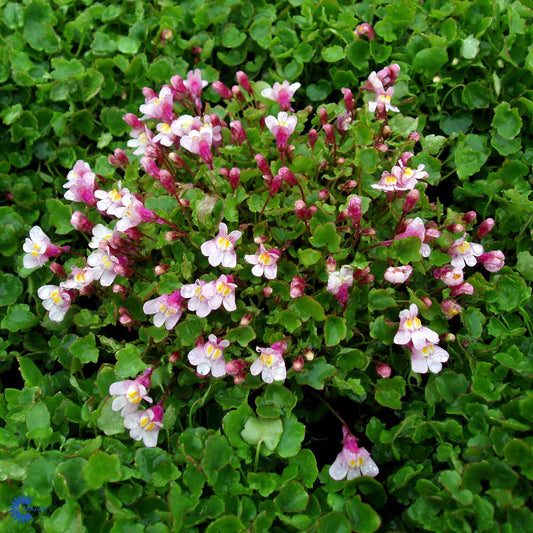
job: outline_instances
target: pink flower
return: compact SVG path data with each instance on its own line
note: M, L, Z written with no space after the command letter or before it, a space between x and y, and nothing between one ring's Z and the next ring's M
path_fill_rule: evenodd
M451 297L455 297L461 295L472 295L474 292L474 287L469 283L461 283L460 285L454 286L453 286L451 291L450 294Z
M201 110L201 95L202 89L208 85L208 82L202 79L202 74L200 69L196 69L193 71L189 71L187 74L187 80L183 80L183 84L187 89L189 94L197 110Z
M122 201L123 196L130 193L129 189L121 187L121 181L119 181L117 188L110 191L99 190L95 191L94 196L100 200L97 203L97 209L110 215L116 216L116 211L125 206Z
M291 280L290 287L290 298L297 298L303 296L306 283L305 278L300 276L296 276Z
M49 238L39 226L34 226L30 229L29 238L26 238L23 247L23 251L27 253L23 258L23 266L26 268L33 268L44 265L48 260L49 258L58 256L63 253L63 249L61 247L52 244Z
M404 310L399 313L400 323L398 331L395 336L393 342L399 345L407 345L410 341L416 349L420 349L429 343L437 343L439 339L438 334L432 330L422 325L420 319L417 317L418 313L418 308L416 304L411 304L409 310Z
M64 196L69 201L86 203L87 205L94 206L96 203L94 195L95 183L96 176L91 170L89 164L79 159L67 176L67 183L62 186L67 189Z
M370 453L364 448L360 448L357 443L357 439L351 434L346 427L343 427L343 448L329 469L330 476L335 480L341 480L345 478L351 480L362 475L363 476L375 477L379 473L379 469L371 457Z
M477 262L477 258L483 254L483 245L475 243L470 243L466 241L466 231L460 239L456 240L448 251L449 254L452 258L451 262L452 266L461 269L465 267L465 265L474 266Z
M173 145L176 139L175 135L171 129L171 124L165 122L161 122L157 124L156 129L158 133L153 137L152 142L154 143L158 143L164 146L169 147Z
M449 353L435 344L438 343L438 338L437 341L427 344L421 348L411 347L411 364L413 372L423 374L428 372L437 373L441 371L443 363L449 360Z
M367 23L362 23L357 26L355 31L353 32L359 37L365 35L367 36L369 40L373 40L375 36L373 28Z
M384 274L384 279L392 283L399 284L403 283L408 280L411 275L413 271L413 267L409 265L394 267L388 267Z
M110 286L116 277L115 267L119 266L119 260L109 252L109 248L106 252L102 249L98 249L91 253L87 259L87 264L94 268L92 269L94 280L99 280L101 285L105 287Z
M116 235L115 231L101 224L98 224L93 227L92 231L93 237L89 243L89 247L93 249L97 249L99 248L105 251L109 248L113 239Z
M201 125L201 120L190 115L182 115L171 123L171 132L178 137L182 137L186 135L193 129L198 129Z
M202 280L196 280L195 284L187 284L182 286L180 290L181 294L184 298L189 299L188 304L188 310L196 312L197 316L202 317L202 318L208 316L212 309L209 304L209 300L213 297L216 291L215 284L213 281L208 283Z
M131 148L135 148L133 155L144 155L148 147L152 145L152 141L153 133L146 128L143 130L139 130L135 129L130 132L131 139L127 141L127 146Z
M455 287L462 284L464 281L464 274L462 269L458 268L454 268L453 270L449 269L443 269L440 273L440 278L447 286L451 287Z
M121 415L124 417L136 411L141 401L144 400L151 404L153 400L146 394L151 385L151 378L152 368L149 367L142 375L133 380L128 380L112 383L109 388L109 394L117 397L113 400L112 407L112 411L121 411Z
M123 232L138 225L143 222L158 222L158 217L154 212L144 207L143 203L132 194L127 193L123 195L122 200L123 207L118 208L115 210L115 214L119 219L115 227L118 232Z
M218 340L215 335L209 335L207 342L191 350L188 355L188 360L192 365L197 367L197 372L202 376L207 376L211 371L212 377L223 377L226 373L226 363L223 355L225 350L231 343L227 340Z
M408 190L407 189L402 182L398 181L398 178L394 175L386 171L384 171L378 183L376 184L372 184L371 187L375 189L387 192Z
M204 242L201 246L201 251L204 256L208 257L209 264L212 266L217 266L221 264L223 267L230 268L235 268L237 260L237 256L235 250L235 244L240 238L243 232L235 230L228 234L228 229L226 224L222 222L219 225L219 233L214 239Z
M391 174L397 179L397 183L402 185L400 190L411 190L415 187L419 180L427 178L430 175L424 171L425 165L421 164L415 169L407 166L407 161L414 155L410 152L405 152L400 160L391 170Z
M458 314L462 312L461 306L454 300L445 299L441 304L441 309L443 313L446 317L449 320Z
M490 252L481 254L478 259L479 262L482 263L486 270L490 272L497 272L502 269L505 264L505 257L502 251L498 250L495 250Z
M162 422L163 416L163 410L161 406L157 405L146 410L134 412L125 416L124 421L125 428L130 429L130 437L137 441L143 440L145 447L153 447L157 446L158 433L163 426Z
M252 269L252 274L255 276L260 277L264 274L266 278L271 280L276 278L277 274L277 262L280 256L280 252L278 249L274 248L267 251L262 243L255 254L256 255L245 255L245 260L250 264L255 265Z
M46 285L39 288L37 292L38 296L43 300L43 306L49 313L50 320L56 322L61 322L70 308L72 301L71 296L68 291L63 288L62 285L58 286L52 285Z
M152 94L146 98L145 104L141 105L139 111L145 115L140 119L154 119L170 123L173 117L173 97L171 88L164 85L159 94L160 95Z
M157 298L145 302L143 306L143 312L146 314L154 314L154 325L157 327L164 325L167 330L170 330L175 327L180 318L182 313L181 308L181 304L183 300L180 290L176 290L169 294L164 294Z
M291 110L290 101L297 89L301 88L301 84L297 82L292 84L285 80L281 86L277 81L272 88L266 88L261 91L261 96L277 102L283 111Z
M286 377L286 368L283 356L284 351L281 346L276 346L276 344L267 348L257 347L256 350L261 354L252 364L250 368L250 373L255 376L261 373L261 376L264 382L269 384L275 381L284 381Z
M394 94L394 89L395 88L391 87L385 91L380 91L376 93L376 100L368 102L369 111L373 113L377 111L378 116L382 117L384 115L389 111L399 112L399 109L391 104L391 101Z
M377 72L372 72L369 77L363 88L365 90L372 90L374 91L386 89L392 86L395 82L398 76L401 67L397 64L393 64Z
M81 232L90 233L94 227L94 223L90 222L87 218L82 212L78 211L74 211L74 212L70 220L71 225L77 230Z
M73 289L80 290L89 286L93 282L94 278L94 274L92 268L88 267L82 268L74 267L65 282L62 284L64 288L69 289Z
M297 117L293 115L289 116L285 111L281 111L277 118L271 115L265 118L265 124L269 130L274 136L276 139L278 150L284 151L287 145L288 139L293 132L297 124Z
M337 298L342 305L345 305L349 297L348 290L353 284L354 278L354 271L352 267L348 266L343 266L340 271L330 272L327 285L326 290Z
M192 129L187 135L180 138L180 145L185 149L192 153L198 154L208 165L211 170L213 157L211 151L211 147L213 140L212 130L210 126L208 127L203 127L199 130Z
M213 294L209 298L208 304L211 309L215 310L223 306L227 311L231 312L236 310L235 294L236 284L232 282L232 276L221 275L215 282L211 282L214 288Z
M399 239L406 238L411 236L415 236L419 238L421 242L421 246L419 251L422 257L427 257L431 254L431 250L428 244L427 245L424 241L426 237L426 231L425 226L423 221L419 216L414 219L410 219L406 221L407 225L405 229L402 233L395 236L394 239Z

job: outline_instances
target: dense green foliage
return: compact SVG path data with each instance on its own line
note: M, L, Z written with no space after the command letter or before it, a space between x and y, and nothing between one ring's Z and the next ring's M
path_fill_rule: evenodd
M532 530L533 420L532 259L531 137L533 58L531 8L522 1L401 0L349 2L297 0L272 3L261 1L108 2L0 2L0 119L4 125L0 147L0 265L0 415L0 512L5 515L0 531L221 531L359 531L394 530L527 532ZM157 90L173 76L201 67L204 79L234 85L236 71L244 69L259 88L286 79L303 84L294 99L301 134L320 126L315 109L324 104L331 118L343 111L341 88L350 86L355 96L370 73L394 62L402 67L393 100L402 112L391 119L391 151L398 156L412 130L421 133L415 160L429 171L428 186L415 216L434 218L442 229L462 221L460 213L476 210L479 222L492 216L496 227L482 242L487 250L502 249L507 265L495 275L477 269L469 278L476 292L462 301L464 312L449 323L439 316L440 295L430 294L434 306L422 311L423 321L443 334L451 330L457 339L447 344L450 360L438 375L421 376L410 372L406 350L392 344L400 311L439 285L423 279L449 260L443 252L432 253L427 265L419 260L417 239L353 257L349 232L339 232L335 217L349 195L336 188L339 179L359 179L372 203L363 209L381 241L391 237L392 213L382 216L383 194L368 188L395 159L372 146L382 126L363 111L338 153L349 163L337 166L321 135L313 155L301 135L290 169L314 177L306 191L320 208L309 228L292 213L297 190L273 197L260 226L258 216L268 196L247 145L223 147L214 167L244 165L236 194L219 178L213 202L200 188L188 192L198 244L214 236L222 214L231 228L250 223L246 253L256 251L250 240L285 217L271 237L278 247L295 240L277 281L269 283L281 295L277 302L260 298L261 285L244 268L238 275L250 285L245 306L212 320L184 314L174 334L152 326L142 312L142 302L208 272L207 260L183 241L169 246L159 228L144 230L153 238L149 252L174 267L155 282L137 280L125 302L118 294L78 302L62 324L48 320L36 290L55 278L47 268L28 270L23 267L21 245L31 226L38 223L55 242L83 250L87 243L70 224L74 204L63 199L65 176L79 158L89 162L97 174L153 195L149 207L181 223L181 214L134 162L121 177L107 159L116 147L124 148L130 129L121 117L127 112L139 113L144 85ZM234 343L234 357L248 357L256 348L289 336L292 358L310 347L317 353L301 373L293 372L284 385L264 385L257 377L235 386L231 380L198 380L185 358L196 337L216 330ZM146 448L129 439L119 415L111 411L109 384L136 376L157 359L162 360L151 380L156 402L171 385L158 448ZM325 260L331 252L341 264L371 265L377 284L358 286L345 311L323 290L295 300L288 297L291 277L305 271L313 287L326 286ZM341 447L341 425L325 404L337 410L380 466L379 477L334 482L327 473ZM259 120L279 109L263 100L261 107L248 109L250 147L275 161L274 137L259 129ZM416 278L409 290L380 283L391 260L416 263ZM22 493L47 510L35 514L31 526L16 523L9 514L10 502ZM214 111L227 121L241 112L235 102L227 106L210 86L204 92ZM318 201L318 178L339 200L333 211ZM137 325L129 330L117 323L119 305L129 308ZM358 39L353 30L363 21L375 28L375 40ZM375 372L375 360L391 364L394 377L382 380ZM207 166L194 166L203 187L211 187ZM438 244L442 250L458 235L447 229ZM237 325L247 312L257 317L250 325ZM181 362L169 361L174 350L181 350ZM330 164L322 175L317 167L327 158Z

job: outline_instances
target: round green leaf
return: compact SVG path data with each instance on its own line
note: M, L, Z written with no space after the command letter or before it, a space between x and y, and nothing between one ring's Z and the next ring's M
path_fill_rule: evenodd
M494 117L492 123L493 127L497 130L498 134L505 139L509 140L515 137L519 133L522 126L522 121L516 108L511 108L509 103L503 102L496 107Z
M0 274L0 306L4 306L11 305L15 303L22 292L23 288L22 283L19 278L11 274Z

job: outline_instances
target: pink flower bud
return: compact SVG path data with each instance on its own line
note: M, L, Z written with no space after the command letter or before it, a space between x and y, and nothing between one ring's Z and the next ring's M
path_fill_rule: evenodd
M353 110L354 105L353 100L353 95L351 90L347 88L342 88L341 90L343 94L344 98L344 103L347 111L351 113Z
M307 220L313 216L317 209L316 206L307 207L303 200L297 200L294 205L295 212L297 216L300 220Z
M160 35L160 43L163 45L165 45L168 40L172 40L173 39L173 35L172 30L168 29L163 29Z
M129 268L124 265L120 264L116 265L115 264L114 271L115 273L123 277L130 277L133 273L133 271Z
M362 199L358 196L354 196L349 199L348 205L348 212L351 219L351 223L353 227L358 226L361 220L362 216Z
M469 283L464 283L457 286L452 287L450 295L451 297L455 297L461 295L472 295L474 292L474 287Z
M232 189L234 191L236 190L239 184L240 176L240 169L233 167L229 172L228 176L229 178L229 182Z
M295 276L291 281L290 288L290 298L297 298L303 296L306 283L304 277Z
M192 53L197 55L201 54L203 50L202 47L198 46L193 46L191 50Z
M404 201L402 208L402 212L404 215L410 213L419 201L420 196L420 192L416 189L411 189L407 194Z
M348 209L344 209L340 211L338 216L337 219L338 222L342 222L348 219L350 215Z
M434 240L440 236L440 231L435 228L430 228L426 230L426 231L424 239L425 242L430 242Z
M169 172L164 169L160 171L159 181L165 190L169 193L173 195L176 193L176 186L173 175Z
M308 136L309 144L312 150L313 150L315 145L318 138L318 134L316 128L315 130L314 128L309 131Z
M348 191L354 188L356 188L358 184L356 180L348 180L341 186L341 190L346 191Z
M236 120L231 122L230 121L231 137L232 141L241 146L246 139L246 133L240 120Z
M259 169L263 175L272 178L273 176L270 167L266 161L266 159L260 154L255 155L255 159L257 163Z
M125 169L129 163L129 160L123 150L119 148L115 149L113 156L111 154L108 159L111 165L115 166L116 168L120 168Z
M408 140L411 141L418 142L420 139L420 135L419 133L415 131L416 132L411 132L409 136L408 135Z
M477 213L474 211L469 211L463 215L463 220L468 224L472 223L476 220L477 216Z
M328 117L327 112L325 108L321 107L319 110L319 114L320 120L321 125L324 125L328 123Z
M131 128L144 130L144 123L135 115L131 113L127 113L123 118L124 120Z
M374 146L377 150L381 152L386 153L389 149L388 145L384 143L378 143L380 142L376 143L375 142Z
M293 369L297 372L299 372L303 370L304 366L304 360L302 356L298 356L293 362L292 365Z
M52 262L49 267L53 274L60 278L61 279L66 279L67 275L65 270L63 266L56 262Z
M376 230L373 228L365 228L361 233L361 235L366 236L372 236L376 235Z
M72 216L70 220L71 225L78 231L88 233L92 233L92 229L94 228L94 224L88 220L84 214L79 211L75 211Z
M234 85L231 90L232 90L233 95L240 101L243 102L245 102L245 98L240 88L236 85Z
M227 178L229 177L229 169L222 167L219 171L221 175Z
M392 134L392 130L389 125L385 125L382 129L382 136L384 139L388 139L391 135Z
M324 190L320 190L318 194L319 199L324 200L328 199L329 197L329 191L326 189L322 189Z
M357 25L356 30L354 30L354 34L355 34L359 37L361 37L365 35L367 36L368 40L373 40L375 36L375 34L373 29L367 22Z
M246 326L250 324L253 318L253 314L249 313L248 313L244 315L243 316L240 321L240 325L242 326Z
M169 358L169 362L173 364L180 360L181 356L179 351L174 351L170 354Z
M380 377L385 379L390 377L392 370L390 366L384 363L379 363L377 366L376 371Z
M283 180L284 181L290 186L296 186L298 183L295 178L294 175L288 167L281 167L279 171L279 174Z
M502 269L505 264L505 257L502 251L498 250L495 250L490 252L482 254L477 260L482 263L486 270L490 272L497 272Z
M488 218L482 222L476 234L476 238L478 239L482 239L483 238L491 232L494 227L495 223L494 219L492 218Z
M157 276L162 275L166 273L170 268L170 266L165 264L159 264L154 267L154 271Z
M265 297L269 297L272 293L273 291L272 287L268 286L263 288L262 292Z
M212 88L223 98L229 100L233 99L233 94L231 90L227 87L220 81L216 81L212 83Z
M156 92L152 89L148 87L143 87L142 90L142 92L146 99L148 99L157 98L158 96Z
M345 158L341 157L340 157L336 160L336 164L339 165L344 165L345 162Z
M238 359L236 360L231 360L226 363L225 369L228 374L232 375L236 375L242 373L247 367L247 363L242 359Z
M329 255L326 262L326 268L329 273L334 273L337 269L337 263L333 255Z
M312 349L308 348L307 347L304 351L304 356L306 360L310 362L311 361L314 359L315 355L314 351Z
M252 94L253 90L250 83L247 75L243 71L239 71L236 73L236 77L238 82L241 86L248 94Z
M446 299L441 304L441 310L448 320L452 319L456 315L462 312L461 306L454 300Z
M264 244L266 243L268 239L266 236L262 235L254 237L254 243L260 245L260 244Z
M448 225L446 229L452 233L463 233L465 230L464 226L462 224L456 223L455 223Z
M335 130L333 125L329 124L325 124L324 123L323 128L326 133L326 137L325 141L327 145L328 144L335 145L336 143Z
M170 82L173 89L178 93L182 94L186 94L187 93L187 89L185 85L182 77L178 75L174 75L173 77L172 75Z
M157 158L159 154L158 149L155 145L149 145L145 147L144 155L147 157L155 159Z
M114 284L112 287L112 292L116 294L120 294L124 295L128 292L127 291L126 287L120 284Z
M181 157L176 153L175 152L171 152L168 156L171 161L178 167L176 168L183 168L185 167L185 163Z
M431 307L433 303L431 299L427 297L421 297L420 300L424 303L426 307L430 308Z
M441 335L440 338L442 341L448 343L455 342L456 338L456 336L452 333L448 332L448 333Z

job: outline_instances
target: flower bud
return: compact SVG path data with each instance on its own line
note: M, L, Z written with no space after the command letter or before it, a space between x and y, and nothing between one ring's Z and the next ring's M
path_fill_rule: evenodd
M49 267L53 274L60 278L61 279L66 279L67 277L66 271L62 265L56 262L52 262Z
M361 235L366 236L373 236L376 234L376 230L373 228L365 228L361 233Z
M358 184L356 180L348 180L341 186L341 190L346 191L348 191L356 187L357 187Z
M332 273L336 271L337 269L337 264L335 258L332 256L334 255L329 255L326 262L326 268L329 273Z
M220 96L225 99L229 100L233 99L233 94L231 90L227 87L220 81L216 81L212 83L212 87L215 91Z
M243 316L240 321L240 325L243 326L248 326L251 322L253 318L253 314L249 313L248 313L244 315Z
M413 133L412 131L408 137L409 142L410 141L413 141L418 142L420 139L420 135L418 132L414 131Z
M293 369L297 372L299 372L303 370L304 366L304 360L302 356L298 356L293 362L292 365Z
M353 227L358 226L361 220L362 216L362 199L358 196L354 196L349 199L348 206L348 213L351 219L351 223Z
M456 336L452 333L448 332L448 333L441 335L440 338L442 341L448 343L455 342L456 338Z
M241 86L248 94L252 94L253 90L250 83L247 75L243 71L239 71L236 73L236 77L238 82Z
M389 125L385 125L382 129L382 136L384 139L388 139L391 135L392 134L392 130Z
M458 285L451 288L451 292L449 296L454 297L461 295L472 295L474 292L474 287L469 283L465 283Z
M144 155L147 157L153 158L157 158L159 154L158 149L155 145L147 145L145 148Z
M502 251L498 250L495 250L490 252L482 254L478 259L479 262L482 263L486 270L490 272L497 272L502 269L505 264L505 257Z
M483 238L491 232L494 227L495 223L494 219L492 218L488 218L482 222L476 234L476 238L478 239L482 239Z
M176 186L173 175L167 170L164 169L160 171L159 177L159 181L163 187L168 193L173 195L176 194Z
M325 108L321 107L320 109L319 107L319 116L321 125L324 125L328 123L328 117L327 112Z
M166 242L172 242L180 238L183 235L179 232L175 231L170 231L166 233L164 238Z
M357 25L356 30L354 30L354 34L355 34L359 37L361 37L365 35L367 36L368 40L373 40L375 36L374 30L367 22Z
M309 362L313 360L315 358L315 354L313 350L309 348L306 348L304 351L304 355L305 359Z
M325 200L329 198L329 191L326 189L322 189L324 190L320 190L318 194L320 200Z
M454 300L446 299L441 304L441 310L448 320L452 319L456 315L462 312L461 306Z
M232 90L233 95L240 101L243 102L245 102L245 98L240 88L236 85L234 85L231 90Z
M176 92L183 94L187 94L187 89L184 84L183 79L180 75L175 75L171 77L170 81L172 88L174 88Z
M404 200L402 208L402 213L405 215L411 212L418 202L420 197L420 192L416 189L411 189L407 194Z
M71 225L77 230L81 232L88 233L92 233L92 229L94 228L94 224L88 220L84 214L79 211L75 211L72 215L70 221Z
M173 34L172 30L168 29L163 29L160 35L160 43L163 45L165 45L168 40L172 40L173 38Z
M177 362L180 358L180 352L178 351L174 351L170 354L169 358L169 362L173 364Z
M463 219L467 225L468 224L472 223L476 220L477 216L477 215L476 211L469 211L463 215Z
M116 148L113 155L110 155L108 159L110 164L116 167L116 168L120 168L125 169L129 163L129 160L125 153L121 148Z
M440 231L435 228L434 228L429 227L426 231L424 239L425 242L430 242L440 236Z
M166 264L159 264L154 267L154 271L157 276L162 275L166 273L170 268L170 266Z
M239 184L240 176L240 169L233 167L229 172L229 182L232 189L234 191L236 190Z
M114 272L118 275L122 276L123 277L130 277L133 273L133 271L128 267L124 265L120 264L114 266Z
M420 300L424 303L426 307L430 308L431 307L433 303L431 299L427 297L421 297Z
M389 149L388 145L384 143L376 143L374 146L377 150L381 152L386 153Z
M380 377L385 379L390 377L392 370L390 366L384 363L379 363L377 366L376 371Z
M243 144L247 137L241 121L237 120L230 122L231 137L232 141L239 145L239 146Z
M255 157L258 167L262 174L271 178L273 177L270 167L267 162L265 158L261 154L257 154Z
M181 157L175 152L172 152L168 154L169 159L178 167L176 168L183 168L185 167L185 163Z
M310 130L308 134L308 138L309 144L312 150L313 150L315 145L318 138L318 134L316 128L315 130L314 128Z
M158 96L156 92L152 89L148 87L143 87L142 90L142 92L146 99L148 99L157 98Z
M345 162L345 158L341 157L340 157L336 160L336 164L339 165L343 165Z
M347 111L351 113L353 110L354 103L353 100L353 94L351 90L347 88L342 88L341 91L343 94L345 107Z
M452 233L463 233L465 230L464 226L461 224L457 223L453 223L449 225L446 229Z
M326 137L325 141L327 145L328 144L335 145L336 143L335 130L332 124L325 124L324 123L323 128L326 133Z
M144 124L137 116L132 113L127 113L123 118L124 120L131 128L136 129L140 129L144 130L145 125Z
M295 276L291 281L290 286L290 298L297 298L303 296L306 283L304 277Z
M120 294L124 295L128 292L127 291L126 287L120 284L114 284L112 287L112 292L116 294Z
M273 291L272 287L268 286L262 289L262 292L265 297L269 297L272 293Z
M294 175L291 170L287 167L283 167L279 169L279 174L283 180L284 181L290 186L296 186L298 183Z
M254 243L260 245L260 244L264 244L266 243L268 239L266 236L262 235L254 237Z

